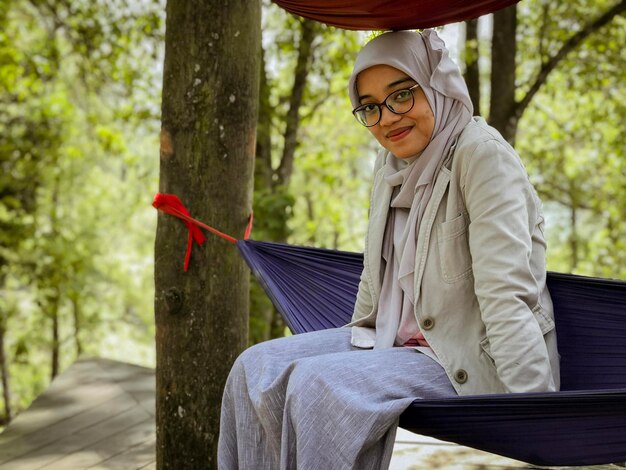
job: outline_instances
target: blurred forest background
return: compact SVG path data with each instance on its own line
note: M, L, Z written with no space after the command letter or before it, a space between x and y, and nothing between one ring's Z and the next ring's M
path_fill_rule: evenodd
M81 355L96 355L154 367L153 260L156 211L149 205L158 187L160 108L164 38L164 0L0 0L0 391L0 426L6 423L43 391L51 379ZM545 205L549 246L549 270L626 279L626 135L623 124L626 119L626 23L623 0L523 0L513 14L444 27L442 34L465 73L478 110L514 142ZM254 196L255 224L252 238L361 251L366 224L369 188L376 146L369 134L354 121L345 88L355 54L368 39L369 33L343 31L295 18L269 3L264 3L262 62ZM285 328L259 287L253 284L251 295L250 344L284 334ZM510 92L498 88L512 74ZM180 240L182 273L184 240ZM508 59L498 56L504 45Z

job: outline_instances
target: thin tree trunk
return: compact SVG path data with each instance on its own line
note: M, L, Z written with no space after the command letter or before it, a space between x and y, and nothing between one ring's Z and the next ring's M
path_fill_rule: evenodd
M272 147L271 130L272 126L272 108L269 100L271 93L265 68L264 50L261 47L260 74L259 105L257 128L257 135L254 182L255 186L255 190L266 191L272 187L272 175L273 173L271 155Z
M51 381L59 374L60 350L59 315L60 293L58 281L51 279L52 285L53 297L47 300L45 307L52 321L51 367ZM60 176L58 174L54 181L52 196L52 205L50 217L51 223L51 238L56 239L59 235L59 227L57 209L59 206Z
M571 273L576 271L579 261L579 252L577 226L578 207L575 183L570 179L569 188L569 195L571 203L570 208L570 221L571 229L570 236L571 266Z
M8 365L5 350L5 346L4 341L6 333L6 328L4 324L0 324L0 363L2 387L3 392L4 410L4 417L1 424L7 424L11 421L12 417L11 400L10 385Z
M197 0L167 0L160 164L160 192L177 194L195 217L225 232L241 237L250 213L258 99L260 39L260 2L256 0L231 0L226 8L222 3ZM205 245L194 247L188 272L182 272L188 232L184 223L160 212L158 219L155 252L155 307L157 364L156 379L157 465L159 469L217 468L217 445L221 396L227 375L236 357L247 346L249 273L235 247L209 233Z
M620 237L621 233L618 227L620 226L622 222L619 216L609 214L606 220L606 227L608 239L610 241L609 252L615 253L616 266L622 266L626 265L626 255L625 250L622 249L622 238ZM598 274L603 275L602 270L598 269ZM601 264L600 268L605 268L607 267Z
M307 217L309 221L314 222L316 217L314 204L312 196L310 192L305 192L304 197L307 208ZM307 242L314 247L316 244L316 233L314 232L309 235Z
M275 308L268 298L263 288L256 279L252 275L250 286L250 299L251 297L249 340L249 344L255 344L271 339L271 330L274 312Z
M73 294L70 298L72 306L72 310L74 325L74 340L76 349L76 353L77 357L81 356L83 352L83 348L82 343L80 339L80 329L81 331L80 316L81 316L79 299L77 294Z
M570 239L571 261L571 272L575 272L577 268L579 259L578 252L577 220L577 207L573 205L570 209L570 218L571 230Z
M340 234L338 230L336 228L334 231L333 244L333 248L334 250L338 250L339 248L339 244Z
M480 115L480 85L479 62L478 22L478 19L473 19L465 22L466 27L465 46L465 79L471 100L474 107L474 115Z
M273 313L270 333L272 338L279 338L284 337L287 326L283 318L277 310L278 309L274 308Z
M301 33L298 52L298 57L294 77L294 83L290 98L289 107L286 119L286 128L284 136L284 143L283 152L280 165L278 172L278 181L280 185L288 186L293 172L294 157L297 144L297 135L300 122L300 116L299 114L302 103L308 75L312 58L312 44L315 38L317 27L315 22L310 20L302 20Z
M276 173L277 177L275 187L288 187L293 173L295 152L297 145L298 132L300 121L300 109L302 104L313 55L312 45L317 33L317 24L310 20L302 20L301 27L301 34L298 49L298 56L294 76L294 82L289 101L289 107L286 118L286 126L284 134L284 145L279 167ZM286 325L281 315L274 309L272 318L271 333L272 338L283 337ZM283 234L277 241L286 242L287 234L286 219Z
M49 305L52 322L52 338L51 361L51 381L59 374L60 350L59 318L58 314L59 306L59 302L58 289L53 299Z
M274 171L272 165L272 132L273 110L270 102L271 88L265 67L265 52L261 46L260 62L259 103L257 126L257 135L254 174L255 210L260 208L256 198L264 198L273 192ZM252 300L250 314L250 343L257 343L271 339L271 327L275 310L272 304L268 302ZM257 281L252 277L251 288L251 299L257 299L263 296L266 300L266 295ZM263 232L269 217L264 217L254 226Z
M489 121L491 125L498 129L505 139L513 144L515 137L518 121L514 115L515 104L516 48L516 27L517 23L516 12L516 4L495 12L493 18L491 90Z

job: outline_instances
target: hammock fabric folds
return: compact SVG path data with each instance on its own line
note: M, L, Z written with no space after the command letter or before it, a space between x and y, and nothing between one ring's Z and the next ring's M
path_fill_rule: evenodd
M337 27L352 30L379 30L418 29L439 26L444 24L468 20L506 7L516 3L520 0L415 0L411 1L401 0L272 0L278 5L284 9L296 15Z
M562 392L551 393L468 396L438 400L416 400L401 417L400 426L412 431L539 465L590 465L626 461L626 282L554 273L548 273L548 284L554 303L561 364ZM298 333L342 326L349 322L356 296L362 265L361 254L241 239L237 245L244 258L293 332Z
M548 272L548 285L554 305L558 344L561 357L561 392L546 393L467 396L436 400L416 400L401 416L400 425L408 430L539 465L592 465L626 461L626 282ZM243 240L237 240L192 218L175 195L157 194L152 205L158 209L180 218L186 222L189 234L185 267L190 256L194 225L204 228L237 245L247 263L293 332L299 333L343 326L350 321L364 260L361 254L249 240L252 215Z

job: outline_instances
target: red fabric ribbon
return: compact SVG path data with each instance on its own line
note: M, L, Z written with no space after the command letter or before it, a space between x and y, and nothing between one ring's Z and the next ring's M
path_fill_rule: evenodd
M190 220L191 218L190 214L178 197L174 195L157 193L153 201L152 205L157 209L180 218L182 218L188 229L188 242L184 265L184 271L187 273L193 244L194 240L199 245L203 244L206 239L204 235L196 223Z
M199 227L203 228L236 245L236 239L193 218L178 197L172 194L167 194L157 193L154 198L152 205L157 209L179 218L185 222L189 232L187 248L184 266L184 272L188 271L189 262L194 240L199 246L205 242L205 237ZM244 240L248 239L251 233L253 218L252 212L244 235Z

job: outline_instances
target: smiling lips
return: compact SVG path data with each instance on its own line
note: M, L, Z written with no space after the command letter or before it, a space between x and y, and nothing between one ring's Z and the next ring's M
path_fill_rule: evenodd
M406 126L391 131L387 133L386 138L394 142L399 140L405 137L411 131L412 127L413 126Z

